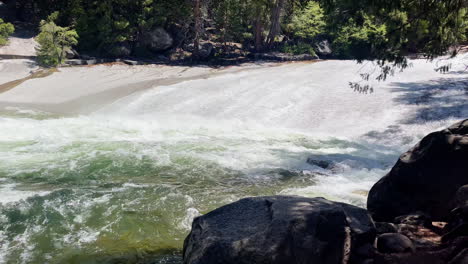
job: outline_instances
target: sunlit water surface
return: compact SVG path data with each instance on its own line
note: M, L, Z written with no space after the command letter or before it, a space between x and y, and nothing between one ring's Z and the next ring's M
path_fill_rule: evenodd
M180 252L193 218L225 204L247 196L293 194L312 197L320 196L365 207L367 190L394 164L399 155L413 145L426 134L468 117L467 75L455 67L451 73L443 75L433 71L436 65L414 60L414 66L383 83L374 83L375 93L366 95L357 93L348 88L348 81L358 80L359 73L372 70L372 65L357 65L352 62L328 61L314 64L291 64L275 67L265 67L162 87L157 87L128 96L90 115L68 116L18 108L2 109L0 115L0 263L181 263ZM326 161L331 165L325 169L306 162L309 157L318 161Z

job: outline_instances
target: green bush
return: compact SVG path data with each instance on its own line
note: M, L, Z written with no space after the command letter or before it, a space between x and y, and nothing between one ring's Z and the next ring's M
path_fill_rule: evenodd
M301 42L299 42L295 44L286 44L282 47L281 51L283 52L292 54L297 55L305 54L316 55L316 54L312 45L307 43Z
M8 40L8 38L14 31L15 30L13 25L10 23L8 23L4 22L0 17L0 46L7 44Z
M324 12L318 3L314 1L309 1L305 8L298 11L292 16L291 22L287 26L288 31L292 32L295 37L302 39L312 39L318 35L322 33L325 27L326 23L324 19Z
M333 42L334 49L337 55L344 58L353 58L358 60L371 57L374 52L382 46L384 46L387 41L386 35L387 29L385 24L380 25L376 23L374 18L365 14L364 13L360 19L349 19L347 24L338 31ZM357 20L363 20L359 24Z
M63 63L66 57L66 53L71 50L71 46L78 44L78 35L75 30L70 30L70 28L57 26L54 21L58 18L58 12L55 12L49 16L47 20L41 21L40 26L40 32L36 39L39 44L38 53L38 59L41 64L47 66L56 66Z

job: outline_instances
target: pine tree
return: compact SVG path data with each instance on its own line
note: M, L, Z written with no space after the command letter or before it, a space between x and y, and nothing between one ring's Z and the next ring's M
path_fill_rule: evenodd
M49 16L47 20L42 20L40 24L40 34L36 37L37 41L40 45L37 51L38 53L38 59L40 63L46 66L56 66L63 63L66 57L66 53L71 50L71 46L78 44L78 35L75 30L71 30L70 28L66 27L61 27L55 24L55 20L56 20L58 16L58 12L54 12Z

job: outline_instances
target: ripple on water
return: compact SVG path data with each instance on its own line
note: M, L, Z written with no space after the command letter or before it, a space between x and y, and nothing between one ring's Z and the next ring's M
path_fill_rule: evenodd
M391 167L401 152L409 148L427 133L453 123L466 113L466 91L455 85L442 89L443 83L425 81L434 75L432 68L419 65L391 85L376 90L376 95L370 98L348 92L346 76L354 76L356 67L350 62L332 62L299 66L291 64L286 72L282 67L260 69L239 75L223 76L145 91L120 100L101 112L86 116L59 116L43 112L12 108L0 110L0 263L181 263L180 250L194 217L247 196L283 194L319 196L364 206L367 193L372 184ZM325 69L323 65L341 69L327 80L321 81ZM306 162L310 155L315 160L332 164L327 169ZM182 114L193 113L199 116L187 116ZM293 129L290 125L297 125L300 129Z

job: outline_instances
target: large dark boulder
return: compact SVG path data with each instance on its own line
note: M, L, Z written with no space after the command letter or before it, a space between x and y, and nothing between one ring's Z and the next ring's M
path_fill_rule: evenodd
M468 183L468 120L464 120L442 131L431 133L412 149L402 155L390 172L372 187L368 197L368 209L375 221L391 221L397 216L410 214L416 212L422 212L428 215L433 221L443 220L455 206L454 201L455 194L460 187Z
M164 51L172 47L174 42L173 38L172 37L164 28L160 27L156 27L156 28L144 33L142 38L141 41L141 45L151 51L155 52L159 52Z
M372 244L375 239L375 229L374 224L365 209L341 203L332 202L322 198L309 198L286 196L246 198L234 203L224 206L194 220L191 232L184 242L183 256L185 264L297 264L301 263L334 264L346 263L354 256L349 253L367 244Z
M387 233L380 235L377 239L377 249L382 253L397 253L414 252L415 248L412 241L407 237L401 234L395 233Z

